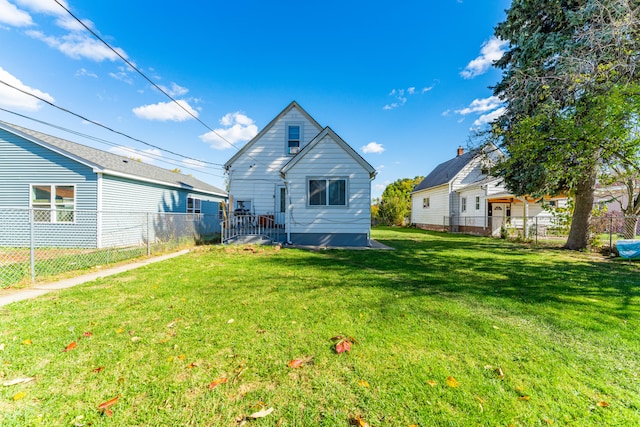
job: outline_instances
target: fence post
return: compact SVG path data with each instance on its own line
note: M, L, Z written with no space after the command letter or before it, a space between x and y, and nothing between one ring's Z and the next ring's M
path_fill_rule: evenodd
M535 241L537 246L538 243L538 236L539 232L538 223L538 218L536 215L535 220L535 233L536 239Z
M151 246L150 227L150 214L148 211L146 215L147 241L147 256L150 256L151 254Z
M612 233L613 225L613 217L610 217L609 235L610 239L610 248L609 246L610 253L613 253Z
M34 212L33 208L29 210L30 235L30 268L31 282L35 282L35 242L34 219Z

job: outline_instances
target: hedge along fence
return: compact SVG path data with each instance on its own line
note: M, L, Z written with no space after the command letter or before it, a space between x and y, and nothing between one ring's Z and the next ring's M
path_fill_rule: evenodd
M176 248L219 239L220 221L217 215L173 213L95 211L66 211L63 215L47 209L0 209L0 288L6 287L74 270L80 270L168 251Z

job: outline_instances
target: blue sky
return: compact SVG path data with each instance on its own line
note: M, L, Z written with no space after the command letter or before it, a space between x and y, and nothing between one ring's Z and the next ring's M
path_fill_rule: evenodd
M490 88L501 76L490 64L502 55L506 44L493 38L493 27L504 19L511 0L417 0L393 2L349 0L316 2L241 0L233 2L184 0L180 2L137 0L83 1L57 0L126 59L185 108L181 109L92 35L54 0L0 0L0 119L171 169L175 168L224 189L222 164L294 99L323 126L329 126L378 170L373 185L373 197L379 196L387 184L401 178L428 174L436 165L455 156L457 146L466 146L472 130L482 126L501 110ZM2 81L134 138L115 134L2 84ZM55 129L40 122L55 124Z

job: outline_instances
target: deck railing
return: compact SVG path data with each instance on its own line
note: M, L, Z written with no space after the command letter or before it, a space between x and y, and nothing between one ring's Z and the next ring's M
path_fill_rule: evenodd
M222 243L242 242L252 238L261 238L275 242L284 242L286 234L285 231L285 217L283 213L274 214L272 213L262 214L232 213L228 218L222 221L221 228L221 239Z

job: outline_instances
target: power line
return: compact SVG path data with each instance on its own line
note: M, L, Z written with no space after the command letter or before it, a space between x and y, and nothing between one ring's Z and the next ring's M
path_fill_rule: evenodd
M139 154L135 148L127 147L115 143L110 141L57 125L41 120L16 112L0 107L0 111L2 111L57 129L88 139L113 147L120 148L126 151L130 151L132 156L136 154ZM185 166L184 161L177 159L165 157L154 153L150 153L146 152L144 155L165 164L179 167L183 169L191 170L206 175L224 178L224 175L220 175L203 171L189 166ZM192 160L200 162L197 158Z
M109 127L65 108L57 105L39 96L19 88L0 79L0 83L1 83L22 93L33 97L55 108L98 126L129 139L143 144L150 147L166 152L179 157L212 165L217 166L223 166L222 164L209 162L193 158L165 149L129 135Z
M222 140L237 150L239 150L239 148L221 135L215 130L209 126L191 111L182 105L162 88L153 81L120 53L115 49L95 32L80 19L74 15L71 11L57 0L54 0L57 4L79 23L97 39L105 45L110 50L125 62L129 67L135 71L154 87L171 100L175 104L189 115Z

